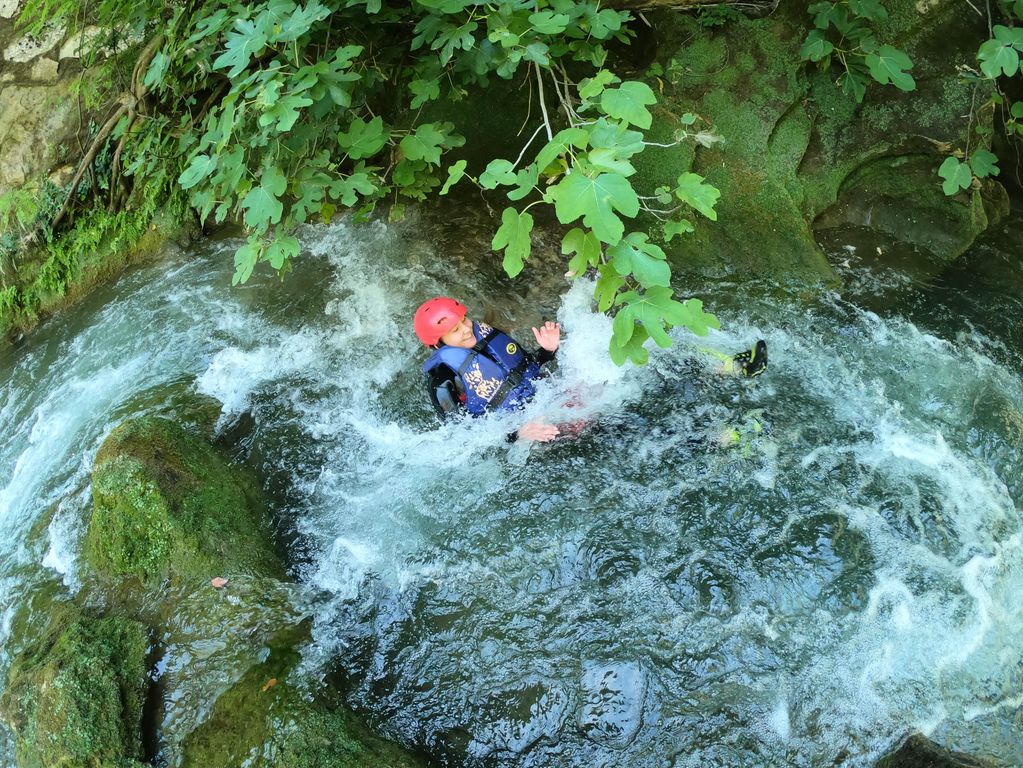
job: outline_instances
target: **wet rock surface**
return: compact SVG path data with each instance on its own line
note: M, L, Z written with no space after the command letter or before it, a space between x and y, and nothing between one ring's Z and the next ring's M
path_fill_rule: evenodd
M83 564L85 587L79 594L27 609L17 619L10 652L17 653L0 704L0 714L13 731L17 764L22 768L62 768L91 765L131 768L153 763L202 767L241 764L264 768L301 768L317 766L411 768L422 764L416 756L374 735L336 692L313 684L298 670L301 646L308 643L313 597L286 576L265 521L266 507L256 478L247 469L229 463L210 445L218 409L178 383L144 392L117 410L119 414L137 412L113 430L96 455L93 473L94 514L87 533Z
M924 6L901 0L885 4L890 17L880 34L907 50L913 61L917 90L907 93L871 82L862 105L835 88L831 74L801 63L797 51L813 21L803 6L782 7L768 18L735 20L710 34L689 17L658 17L659 61L666 83L654 125L655 141L670 142L684 112L705 116L722 141L694 149L688 142L669 150L648 149L638 159L639 178L646 187L669 183L688 169L702 174L722 191L716 223L697 218L695 234L673 241L668 248L685 267L705 273L831 282L837 277L815 241L821 231L849 223L869 227L930 251L946 263L962 254L975 238L1008 211L1004 189L995 181L948 198L941 191L937 169L946 155L938 146L961 147L976 143L961 115L969 114L977 94L957 81L954 63L972 61L988 32L978 18L965 21L956 4L943 1ZM989 113L976 118L990 126Z
M177 581L203 574L239 573L281 575L284 571L268 540L260 490L252 478L227 464L213 449L166 418L148 417L123 423L112 432L98 452L93 472L93 514L86 539L86 556L90 565L102 574L115 577L132 577L147 584L169 577Z
M51 85L31 83L9 83L0 87L0 192L21 185L38 173L45 171L56 144L74 134L78 127L78 116L73 99L67 98L68 88L67 83ZM48 59L40 59L32 66L48 82L56 63ZM47 151L40 152L40 147L50 147Z
M140 766L143 755L142 734L143 703L147 686L146 673L147 629L138 622L118 617L96 618L67 611L60 614L49 634L33 643L13 664L0 705L3 717L15 729L18 766L47 768L94 765Z
M877 762L875 768L997 768L997 764L991 761L983 760L962 753L949 750L919 734L913 734L896 750Z

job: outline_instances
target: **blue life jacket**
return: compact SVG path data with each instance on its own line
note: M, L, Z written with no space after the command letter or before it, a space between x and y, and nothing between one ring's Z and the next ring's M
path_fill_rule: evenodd
M521 348L518 343L506 334L485 324L473 322L473 332L477 342L472 349L443 345L423 364L426 375L442 364L453 370L461 381L465 394L465 408L475 417L490 411L506 411L516 409L535 395L534 381L541 376L541 369Z

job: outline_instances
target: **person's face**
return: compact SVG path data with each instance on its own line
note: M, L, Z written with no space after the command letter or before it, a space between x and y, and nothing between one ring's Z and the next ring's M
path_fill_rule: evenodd
M441 342L445 345L470 349L475 345L476 341L472 328L472 321L466 316L451 330L446 334L441 337Z

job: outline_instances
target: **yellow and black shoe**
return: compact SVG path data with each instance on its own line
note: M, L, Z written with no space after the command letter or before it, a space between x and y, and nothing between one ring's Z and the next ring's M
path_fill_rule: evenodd
M744 351L733 356L733 359L738 370L744 377L752 377L760 375L767 370L768 362L767 346L765 340L758 340L754 346L749 350Z

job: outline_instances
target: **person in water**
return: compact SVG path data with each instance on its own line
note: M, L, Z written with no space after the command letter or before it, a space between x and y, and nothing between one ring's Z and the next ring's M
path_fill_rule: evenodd
M434 351L423 366L432 403L441 417L466 412L475 417L491 412L506 412L518 409L535 395L535 382L544 375L541 367L553 360L560 345L561 328L559 323L549 321L532 330L540 350L531 354L504 332L468 318L466 307L455 299L435 296L421 305L414 314L414 330L421 342ZM527 422L508 439L544 442L552 440L560 433L556 426L539 422Z
M432 403L441 418L466 412L476 418L490 412L505 412L519 409L535 395L535 381L546 375L541 367L554 360L560 344L561 324L549 321L531 330L540 349L535 353L529 353L515 340L502 331L467 317L467 309L462 303L447 297L435 297L423 303L416 311L413 323L415 333L422 343L434 351L423 366ZM722 370L749 377L763 373L767 367L767 346L762 339L750 349L730 357ZM560 433L557 426L539 422L528 422L508 437L511 442L517 439L544 442L555 439Z

